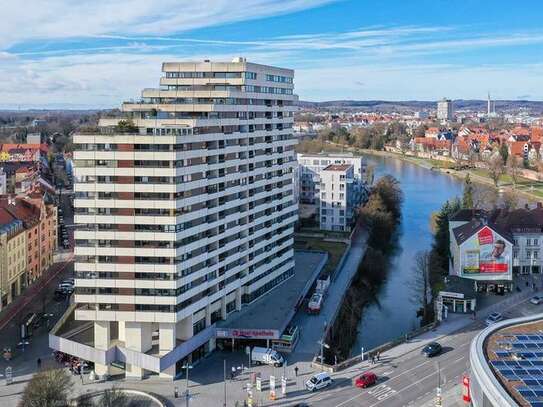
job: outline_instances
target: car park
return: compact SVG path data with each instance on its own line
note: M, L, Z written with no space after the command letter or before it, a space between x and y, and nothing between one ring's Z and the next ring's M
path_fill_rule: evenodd
M539 296L535 296L530 299L530 303L535 304L533 305L538 305L542 303L543 301L543 297Z
M442 350L442 348L440 344L436 342L431 342L424 347L422 348L421 353L427 357L432 357L436 356L440 354Z
M312 376L310 379L306 381L305 386L307 390L312 391L318 390L327 387L333 383L333 381L329 374L325 372L321 372Z
M487 325L491 325L498 322L502 320L503 318L502 314L498 312L494 312L490 314L489 314L487 318L485 320L485 324Z
M365 388L374 385L377 381L377 376L375 373L371 372L365 372L355 380L355 386L359 388Z

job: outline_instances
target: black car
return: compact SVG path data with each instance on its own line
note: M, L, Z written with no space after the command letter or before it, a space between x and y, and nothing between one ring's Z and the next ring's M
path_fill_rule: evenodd
M436 342L432 342L427 345L421 350L421 354L425 355L427 357L433 357L441 353L442 349L441 345Z

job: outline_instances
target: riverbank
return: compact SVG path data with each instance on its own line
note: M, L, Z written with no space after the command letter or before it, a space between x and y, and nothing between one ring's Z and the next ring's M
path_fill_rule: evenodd
M509 183L505 184L501 184L496 187L491 179L480 174L485 171L481 169L469 170L456 170L452 168L446 168L434 165L438 161L425 158L416 157L404 155L388 151L384 151L365 149L353 149L352 151L357 153L382 157L388 157L397 159L417 165L423 168L442 173L459 179L463 181L468 173L472 181L478 184L483 185L501 192L507 192L520 195L531 203L543 200L542 184L535 181L527 180L520 180L516 188ZM531 188L536 187L536 191L528 191L522 189L524 188Z

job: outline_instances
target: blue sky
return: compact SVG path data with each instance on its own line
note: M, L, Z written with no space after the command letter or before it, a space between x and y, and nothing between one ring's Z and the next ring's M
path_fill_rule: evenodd
M251 61L296 69L296 91L302 100L329 100L336 99L435 100L445 96L452 98L485 98L488 91L497 99L522 99L543 100L543 2L532 0L512 1L498 0L198 0L27 0L23 3L7 0L3 10L3 23L0 27L0 108L33 107L101 108L116 107L124 100L138 97L142 88L157 86L162 61L214 59L229 60L236 56L245 56Z

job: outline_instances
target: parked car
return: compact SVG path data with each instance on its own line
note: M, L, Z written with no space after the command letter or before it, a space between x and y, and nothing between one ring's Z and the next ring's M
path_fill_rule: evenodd
M442 349L441 345L436 342L432 342L428 344L421 350L421 354L425 355L427 357L432 357L436 356L441 353Z
M365 372L355 380L355 386L361 388L365 388L374 385L377 381L377 376L375 373L371 372Z
M538 305L543 302L543 297L539 296L535 296L530 299L530 303L535 304L533 305Z
M312 391L318 390L326 387L332 384L333 381L329 374L325 372L321 372L312 376L309 380L306 381L305 386L307 390Z
M64 280L60 283L63 284L69 284L73 287L75 285L75 281L74 278L70 278L65 280Z
M74 289L74 287L72 284L60 283L57 288L67 293L72 293Z
M502 320L503 318L502 314L498 312L494 312L490 314L489 314L487 318L485 320L485 324L487 325L491 325Z

